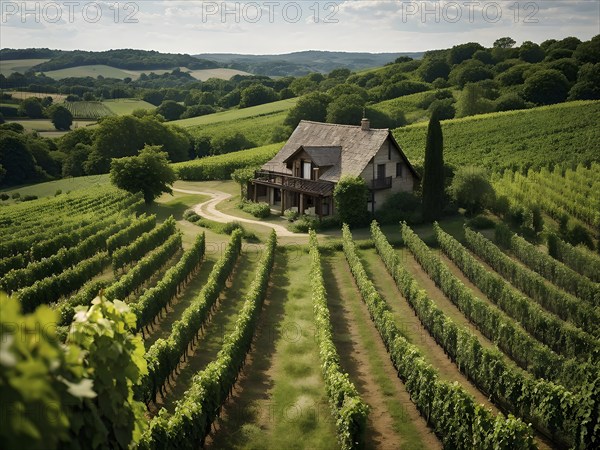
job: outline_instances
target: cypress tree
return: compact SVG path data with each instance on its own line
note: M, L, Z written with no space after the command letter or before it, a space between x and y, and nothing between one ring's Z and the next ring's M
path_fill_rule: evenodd
M443 149L443 136L438 114L437 110L434 110L429 121L426 144L425 155L423 181L423 216L424 220L429 222L437 220L441 217L444 206L444 172Z

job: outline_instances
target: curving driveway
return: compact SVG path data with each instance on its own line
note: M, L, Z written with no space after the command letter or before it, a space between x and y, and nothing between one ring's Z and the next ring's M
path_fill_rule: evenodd
M206 195L211 197L211 199L193 206L193 210L202 217L216 222L225 223L234 221L258 225L274 229L278 236L296 237L306 235L299 233L293 233L283 226L262 221L248 219L230 215L222 212L216 209L217 204L231 197L231 195L223 192L208 189L201 191L196 191L173 188L173 191L188 194L193 194Z

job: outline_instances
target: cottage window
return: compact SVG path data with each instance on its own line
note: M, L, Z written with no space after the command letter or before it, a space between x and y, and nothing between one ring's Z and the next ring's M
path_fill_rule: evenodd
M303 160L303 178L309 180L311 179L312 175L312 171L311 162L304 162Z
M399 163L396 164L396 177L402 177L403 175L403 164L399 162Z

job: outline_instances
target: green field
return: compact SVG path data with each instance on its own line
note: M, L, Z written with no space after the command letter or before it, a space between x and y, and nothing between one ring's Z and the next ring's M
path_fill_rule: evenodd
M106 65L85 65L45 72L46 76L59 80L72 77L90 77L95 78L99 76L107 78L126 79L124 78L138 79L143 73L147 74L154 73L158 75L169 73L174 69L158 69L134 70L122 69ZM181 71L190 73L191 76L201 81L204 81L210 78L217 78L227 80L236 75L250 75L249 73L233 69L224 68L212 69L191 70L181 66ZM18 67L17 61L8 61L7 68ZM47 60L23 60L26 61L39 61L38 64ZM17 70L10 70L8 74ZM31 64L30 67L36 64Z
M483 166L492 171L546 166L557 164L575 165L597 160L600 153L600 132L598 128L598 117L600 117L600 101L579 101L525 110L494 113L444 121L442 123L444 138L444 157L445 161L458 167L466 165ZM423 161L427 128L427 123L420 123L393 130L396 139L411 161L419 164Z
M12 73L17 72L24 73L32 67L45 62L49 61L49 59L23 59L19 60L0 60L0 73L6 77L7 77Z
M114 78L123 79L127 77L134 78L136 74L129 71L105 65L88 65L86 66L79 66L45 72L45 75L56 80L73 77L89 77L96 78L100 76L107 78Z
M105 100L101 103L110 110L113 114L118 115L128 115L133 113L137 109L141 109L150 110L155 109L155 106L149 103L139 99L116 99L114 100Z
M113 115L112 111L101 102L91 101L81 101L79 102L65 102L64 106L70 111L74 118L81 119L83 118L88 119L98 119Z
M106 173L105 175L97 175L69 178L27 186L6 188L1 190L10 194L18 192L23 196L32 195L40 197L49 197L54 196L59 189L64 193L68 192L72 192L97 186L103 186L109 184L109 177Z
M59 103L64 101L67 96L68 95L52 93L36 92L10 91L4 91L4 93L11 95L14 100L23 100L27 98L34 97L41 98L48 97L52 97L54 103Z
M22 119L20 120L12 120L9 122L14 122L23 125L25 129L29 131L46 132L55 132L59 135L66 133L61 131L57 131L52 123L49 119ZM74 120L71 129L82 127L89 126L95 123L94 121L82 120Z
M298 98L292 98L247 108L235 109L208 115L170 122L170 123L185 127L193 127L202 125L217 124L221 124L225 122L233 122L242 119L252 118L269 115L280 112L286 112L296 104Z

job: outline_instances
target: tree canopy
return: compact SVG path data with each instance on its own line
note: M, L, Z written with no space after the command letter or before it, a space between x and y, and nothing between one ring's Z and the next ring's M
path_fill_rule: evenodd
M423 216L424 220L429 221L437 220L441 217L444 206L444 190L445 182L443 152L443 136L437 110L433 110L428 127L425 154L423 181Z
M172 193L171 185L175 182L176 178L175 171L169 166L168 153L161 151L161 146L145 146L137 156L126 157L112 160L110 174L110 179L113 184L119 188L135 193L142 192L146 203L150 204L159 196L163 193Z

